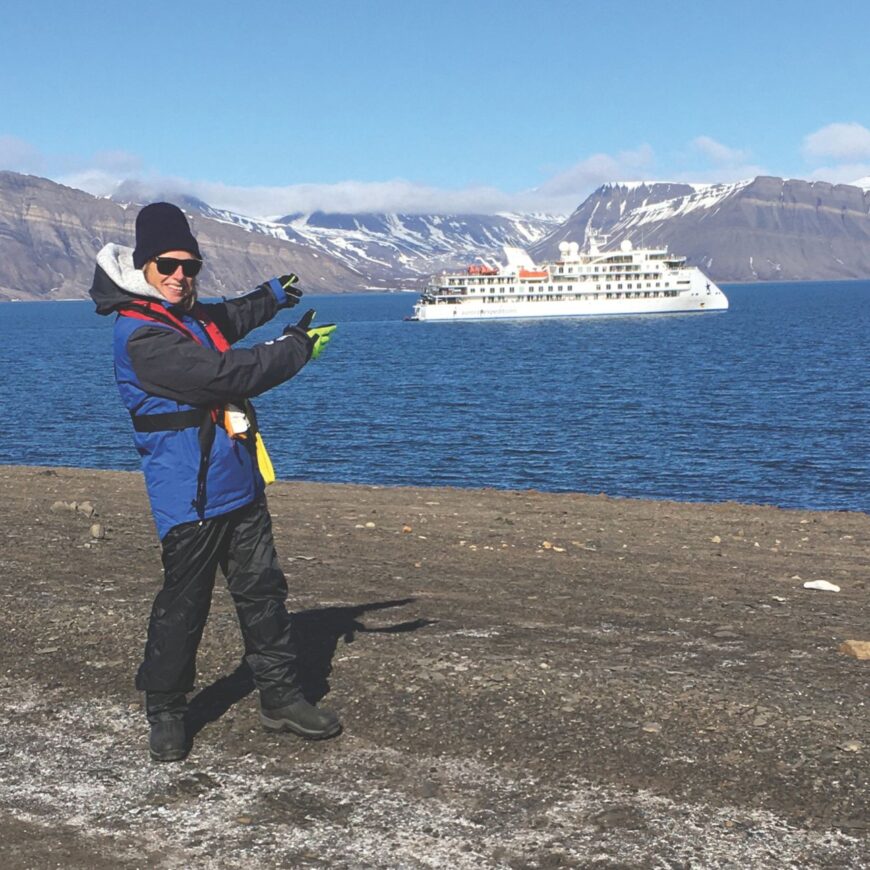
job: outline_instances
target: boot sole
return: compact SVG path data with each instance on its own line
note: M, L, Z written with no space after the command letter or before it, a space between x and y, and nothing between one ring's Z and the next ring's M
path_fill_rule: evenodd
M315 740L327 739L331 737L336 736L343 730L340 721L330 728L319 731L313 731L302 727L296 723L285 719L272 719L268 717L261 712L260 717L261 722L266 731L275 733L289 731L306 739Z
M158 754L153 751L150 751L150 756L153 762L170 762L183 760L189 753L191 749L187 748L183 750L177 750Z

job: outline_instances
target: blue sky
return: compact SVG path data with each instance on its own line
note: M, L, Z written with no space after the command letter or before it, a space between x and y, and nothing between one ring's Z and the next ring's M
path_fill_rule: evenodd
M566 213L602 182L635 179L726 181L766 174L844 183L870 175L870 4L864 0L757 0L644 2L471 0L351 2L347 0L294 0L103 2L88 0L14 0L4 8L0 40L0 168L42 175L103 195L127 178L156 190L182 187L219 206L261 216L313 209L435 211L545 210Z

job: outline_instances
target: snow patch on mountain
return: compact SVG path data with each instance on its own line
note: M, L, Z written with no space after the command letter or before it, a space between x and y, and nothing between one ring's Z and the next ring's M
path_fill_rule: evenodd
M743 189L752 183L752 179L725 184L691 184L694 193L648 204L646 202L632 209L625 221L621 224L621 228L653 223L658 223L702 209L711 210L717 207L722 201Z
M289 216L278 221L294 238L313 248L322 250L342 260L348 265L384 281L395 280L397 270L405 277L425 277L438 269L465 264L499 253L504 245L524 246L533 244L550 232L564 219L560 216L503 214L491 215L412 215L400 214L332 215L314 213Z

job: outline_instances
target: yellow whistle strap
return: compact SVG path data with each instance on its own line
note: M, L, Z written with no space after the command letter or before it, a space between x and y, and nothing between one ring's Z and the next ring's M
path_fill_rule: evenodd
M260 473L266 485L273 483L276 480L273 466L259 431L255 433L256 452L257 462Z

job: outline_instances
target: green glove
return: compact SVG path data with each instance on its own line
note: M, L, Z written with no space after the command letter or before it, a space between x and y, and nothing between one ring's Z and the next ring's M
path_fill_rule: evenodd
M320 326L307 329L307 334L314 342L311 355L311 359L317 359L331 339L331 335L337 328L335 324L326 324Z
M328 342L336 328L336 324L327 324L315 327L311 326L316 313L314 309L309 309L296 324L285 328L284 335L293 332L302 332L313 342L311 359L317 359Z

